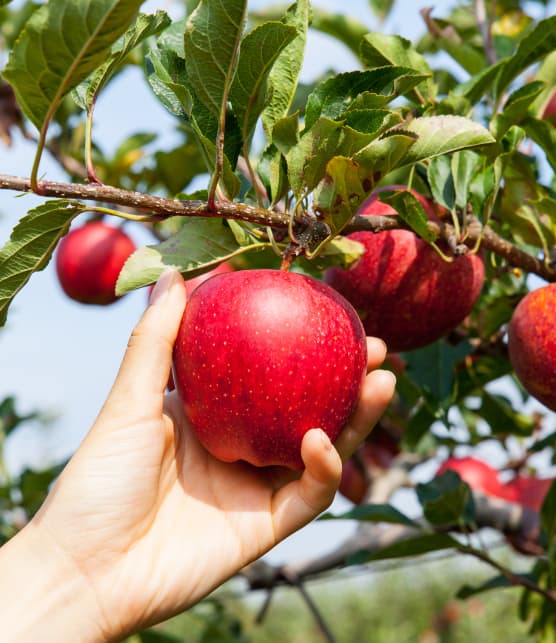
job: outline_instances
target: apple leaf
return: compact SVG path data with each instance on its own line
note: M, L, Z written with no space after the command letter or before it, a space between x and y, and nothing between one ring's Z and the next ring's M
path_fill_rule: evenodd
M359 95L365 93L384 95L388 102L397 96L407 92L425 79L426 75L410 68L393 66L387 66L367 71L360 71L346 72L324 80L317 84L307 101L305 116L305 128L309 130L319 117L326 117L332 119L340 119L350 105Z
M311 10L312 15L311 28L326 34L336 39L341 42L352 51L355 56L359 56L359 49L361 40L368 31L368 27L362 22L344 13L331 13L319 7L313 6Z
M96 97L114 74L118 68L124 64L126 58L135 47L148 38L159 33L170 25L170 17L163 11L159 11L152 15L140 14L135 22L118 41L113 48L107 60L95 71L91 77L74 90L73 96L77 103L82 109L89 110L91 105L96 101Z
M290 44L297 34L296 28L279 22L267 22L249 32L242 40L236 73L230 91L230 100L241 129L244 141L248 141L252 134L259 116L267 99L267 79L274 63L286 46Z
M455 192L455 205L464 210L469 200L469 193L472 180L478 168L480 161L480 157L475 153L469 150L463 150L452 155L451 164L451 168Z
M187 20L184 37L184 47L187 73L190 86L199 99L218 119L225 108L237 62L238 53L245 22L247 0L202 0ZM215 34L219 34L217 40L214 39Z
M358 163L349 158L337 156L330 160L326 166L326 175L319 184L313 195L314 203L313 207L330 227L332 236L338 235L353 217L366 195L361 176L361 169Z
M178 270L187 280L214 268L224 261L244 252L269 247L268 243L253 243L239 246L233 231L221 219L201 217L190 217L185 220L179 230L169 238L159 244L139 248L129 257L120 274L116 286L116 294L121 295L131 290L155 283L164 270L169 267Z
M506 90L509 84L522 72L534 63L542 59L556 49L556 16L552 16L541 21L521 39L514 55L505 59L503 64L500 68L500 73L495 84L495 97L499 98Z
M429 229L427 216L419 200L410 191L399 191L388 197L383 200L390 205L397 211L399 215L420 237L429 242L435 241L435 234Z
M478 586L471 586L467 584L461 587L458 591L456 595L458 599L465 600L471 597L484 592L496 589L510 588L515 587L515 584L505 576L500 575L498 576L494 576ZM526 579L532 582L533 578L525 574L517 574L513 573L511 576Z
M482 126L464 117L449 115L416 118L403 126L403 132L412 134L417 136L417 140L409 149L403 160L404 165L413 164L423 160L464 149L493 144L495 140L488 130Z
M432 79L432 71L426 59L415 49L410 41L397 35L389 35L377 32L372 32L365 35L360 47L360 56L366 67L372 68L383 67L387 65L413 69L428 77L421 82L418 90L413 89L406 93L419 103L422 97L434 98L436 93L434 83Z
M530 117L524 120L521 125L529 137L540 146L546 155L546 159L554 170L556 170L556 128L549 122L545 120Z
M326 513L320 516L318 520L356 520L362 522L373 522L399 524L419 529L422 527L390 504L368 504L357 506L346 512L339 514Z
M514 410L511 405L505 398L500 395L491 394L483 390L481 394L481 403L478 413L491 428L492 433L512 434L524 437L530 436L535 429L536 425L534 418Z
M341 135L341 123L325 118L320 118L300 139L297 145L291 148L286 157L291 188L298 198L305 189L312 190L325 175L327 162L335 155Z
M29 211L12 230L10 239L0 250L0 327L6 323L8 308L16 295L27 283L34 272L42 270L48 263L58 242L67 232L73 218L86 209L84 205L73 201L65 200L52 200Z
M399 132L394 128L395 133L391 135L390 131L382 138L373 141L354 155L354 159L370 171L384 175L404 164L403 161L412 145L416 143L416 137L414 134L400 130Z
M272 68L268 77L269 100L262 113L263 126L269 138L272 131L278 120L287 116L294 98L303 61L306 42L309 18L309 0L299 0L289 8L283 20L284 24L293 26L296 30L296 34L294 38L285 49L281 51Z
M556 483L553 482L550 487L544 499L540 513L541 525L546 534L548 543L554 543L554 537L556 534Z
M425 517L431 524L448 526L465 524L469 525L473 523L475 516L475 508L471 491L469 485L463 482L456 472L448 470L426 483L418 483L416 489L417 497L423 508Z
M455 203L455 189L451 166L451 159L447 156L440 156L431 160L427 169L427 177L433 198L435 202L451 211Z
M439 533L431 533L408 538L374 552L362 551L350 556L346 562L349 564L363 564L371 561L418 556L431 552L449 549L459 549L462 547L456 539L447 534Z
M395 0L369 0L370 7L378 18L382 21L386 19L392 9Z
M13 47L3 75L13 85L18 102L24 112L38 129L47 124L65 95L78 85L106 59L114 42L124 33L134 18L143 0L82 0L78 3L65 0L50 0L31 15Z

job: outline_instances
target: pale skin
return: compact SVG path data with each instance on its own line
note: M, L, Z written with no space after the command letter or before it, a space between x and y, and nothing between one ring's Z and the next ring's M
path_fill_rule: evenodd
M0 618L3 642L39 641L46 643L118 641L128 634L189 608L245 566L313 519L331 504L340 480L342 461L349 457L383 413L394 392L395 378L390 372L378 369L387 351L381 340L368 339L368 370L357 409L333 447L321 429L308 430L301 447L305 470L299 475L277 467L258 469L242 463L221 463L203 449L188 426L176 393L164 394L171 366L172 348L186 301L184 282L176 272L166 272L158 282L146 312L134 330L113 388L95 423L61 475L35 518L0 550L0 577L10 580L0 586Z

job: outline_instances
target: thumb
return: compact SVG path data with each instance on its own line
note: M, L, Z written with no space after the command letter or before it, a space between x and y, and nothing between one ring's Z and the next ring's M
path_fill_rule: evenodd
M172 359L172 351L186 303L186 294L184 281L180 274L174 270L167 270L160 277L151 295L149 306L132 332L122 363L104 409L116 414L120 410L127 415L149 417L162 411L163 396L170 372Z

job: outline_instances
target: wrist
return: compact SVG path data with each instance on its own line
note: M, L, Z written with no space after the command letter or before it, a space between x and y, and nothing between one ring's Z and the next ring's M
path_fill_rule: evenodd
M93 589L74 563L37 524L31 522L27 526L0 549L0 576L3 580L0 590L0 610L3 635L5 643L17 643L39 640L44 643L95 643L110 640L110 636L103 628L103 621Z

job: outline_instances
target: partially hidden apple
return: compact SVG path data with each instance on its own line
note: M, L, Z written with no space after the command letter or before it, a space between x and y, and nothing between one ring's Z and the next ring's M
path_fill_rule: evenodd
M226 462L243 460L257 466L282 465L295 469L303 468L300 447L303 436L310 428L322 428L333 442L355 409L366 368L366 338L360 321L350 304L328 286L312 278L294 273L262 269L241 271L218 275L204 282L192 294L186 307L174 348L174 379L187 417L200 441L211 454Z
M400 453L400 442L379 424L369 435L365 442L360 446L357 452L359 463L352 457L344 463L342 470L342 476L339 488L341 494L355 504L359 504L363 501L367 488L366 476L360 468L360 464L368 470L387 470L396 456Z
M520 302L513 313L508 330L508 343L509 357L516 375L527 391L551 410L556 411L556 284L549 284L528 293Z
M469 485L472 489L483 493L488 496L501 498L509 500L507 491L499 478L498 470L481 460L471 456L458 458L456 457L449 457L439 468L436 475L440 475L449 469L459 474L460 478Z
M436 341L460 324L471 311L483 287L485 272L483 259L475 254L457 257L451 262L444 261L430 245L410 231L401 229L375 233L363 231L351 233L348 237L364 245L364 253L355 265L347 270L335 266L325 271L324 280L344 296L358 311L368 335L380 337L386 342L389 351L395 352L412 350ZM393 208L375 198L367 201L359 213L368 216L397 214ZM430 219L435 217L434 204L421 195L417 195Z
M69 297L81 303L88 304L108 305L116 301L115 286L123 265L136 248L135 243L122 229L111 226L101 221L97 221L72 229L59 243L56 256L56 272L62 288Z
M553 478L539 478L531 476L518 475L504 484L505 491L507 500L517 503L536 511L540 511L546 495L552 484Z

